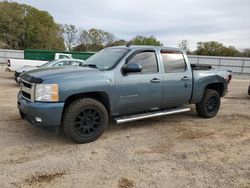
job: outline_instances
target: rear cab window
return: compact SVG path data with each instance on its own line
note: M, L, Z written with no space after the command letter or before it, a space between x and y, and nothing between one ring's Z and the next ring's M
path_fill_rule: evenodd
M164 68L164 72L167 73L171 73L184 72L186 69L187 68L185 60L182 52L178 51L166 50L161 50L162 62L163 60Z

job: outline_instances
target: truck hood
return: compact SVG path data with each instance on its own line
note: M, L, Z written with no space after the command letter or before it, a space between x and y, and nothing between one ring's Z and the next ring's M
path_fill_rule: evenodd
M21 78L30 82L40 83L46 80L59 80L66 77L68 78L73 77L84 74L84 75L89 74L95 74L99 72L102 72L97 69L87 67L73 66L67 66L69 67L64 66L63 67L59 67L41 68L29 71L25 73L21 76Z

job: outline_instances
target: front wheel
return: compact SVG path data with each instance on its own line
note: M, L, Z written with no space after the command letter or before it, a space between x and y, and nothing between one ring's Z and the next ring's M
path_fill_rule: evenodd
M108 122L108 114L106 109L103 104L96 100L91 98L84 98L73 102L65 110L62 124L65 135L69 138L79 143L86 143L91 142L95 140L101 136L107 126Z
M196 110L198 114L199 115L206 118L211 118L215 116L219 110L220 106L220 97L219 93L215 90L211 89L206 89L205 91L201 102L196 104Z

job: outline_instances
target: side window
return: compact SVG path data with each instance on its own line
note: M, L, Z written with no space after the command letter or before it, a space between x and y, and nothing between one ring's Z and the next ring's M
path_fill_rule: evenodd
M72 64L71 63L70 61L63 61L63 66L67 66Z
M61 61L57 63L53 66L65 66L70 65L70 62L68 61Z
M137 63L141 65L142 67L142 72L140 73L156 73L158 72L158 68L156 56L155 52L151 51L145 51L137 54L129 60L128 64L133 63Z
M161 51L162 58L164 66L165 73L166 73L182 72L186 70L186 65L184 57L182 53L177 51Z
M72 66L73 65L77 66L81 64L81 62L77 61L72 61L70 62Z
M70 57L66 55L60 54L59 57L59 59L69 59Z

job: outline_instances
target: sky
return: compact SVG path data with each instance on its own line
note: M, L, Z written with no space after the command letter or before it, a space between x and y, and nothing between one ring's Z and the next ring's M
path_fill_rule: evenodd
M31 5L39 9L48 11L54 18L57 23L64 24L72 24L84 29L97 28L110 32L120 39L129 40L137 35L154 36L162 42L166 46L170 46L175 47L179 44L181 40L188 40L191 51L195 49L198 41L217 41L229 46L234 46L239 49L250 48L250 0L175 0L171 1L167 0L69 0L17 0L17 2Z

